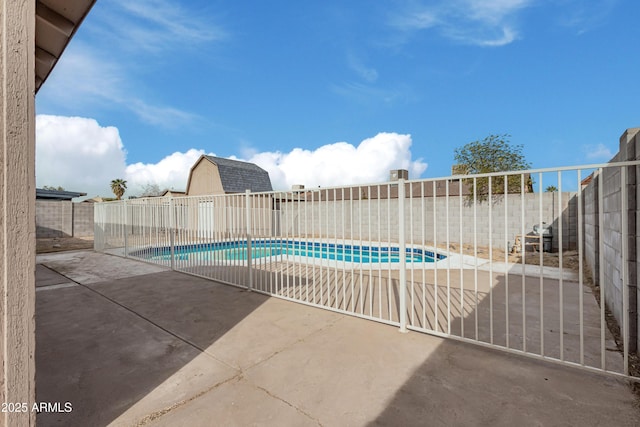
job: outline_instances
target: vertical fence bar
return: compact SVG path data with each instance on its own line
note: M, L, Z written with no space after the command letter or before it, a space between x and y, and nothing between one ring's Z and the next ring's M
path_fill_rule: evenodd
M344 248L346 245L346 232L345 195L344 186L341 189L341 231L342 247ZM344 249L343 250L343 262L341 271L342 275L342 293L343 299L342 303L344 311L348 311L347 304L346 281L346 266L345 262ZM336 250L336 260L338 260L338 255Z
M340 302L340 298L338 286L339 281L338 278L338 254L337 252L338 246L338 192L334 187L333 192L333 227L334 225L333 234L334 252L333 275L335 290L335 298L336 308L340 308L339 306Z
M606 347L605 342L606 322L605 318L606 296L606 284L604 278L604 243L603 239L604 235L604 208L603 181L604 179L603 168L599 168L598 173L598 231L599 253L599 276L600 298L600 323L601 335L600 339L601 343L601 369L606 371Z
M252 228L251 213L251 192L248 188L245 192L246 204L246 227L247 257L248 288L250 292L253 288L253 282L252 259L252 233L251 226Z
M579 276L578 278L579 318L580 360L579 358L580 364L584 366L584 325L583 302L583 259L584 255L583 228L583 209L582 205L581 172L582 172L579 168L577 171L577 184L578 192L577 190L578 234L578 272Z
M359 300L360 314L364 314L363 280L363 267L364 249L362 227L362 221L364 217L363 212L363 208L362 195L364 191L361 187L358 187L358 201L357 203L359 216L358 225L358 231L360 254L359 261ZM352 225L353 223L353 207L352 209Z
M563 224L562 201L562 174L559 170L558 175L558 213L559 235L559 268L560 272L559 283L559 310L560 332L560 360L564 360L564 287L563 278L564 274L563 267L563 251L564 247L563 236Z
M521 282L522 304L522 351L526 352L527 337L526 328L526 291L525 284L526 278L525 274L526 256L526 242L525 219L525 204L524 200L525 186L525 178L524 173L520 173L520 185L521 225L521 253L522 267Z
M369 315L373 317L373 302L374 298L373 291L373 254L372 247L374 239L372 238L371 229L372 222L371 207L371 187L369 184L367 187L367 211L368 223L367 230L368 234L369 258L369 275L368 284L369 306Z
M398 219L399 224L398 228L399 234L399 264L400 264L398 289L399 295L399 310L400 332L407 332L406 323L407 325L406 280L406 252L405 229L405 219L404 215L405 211L404 203L405 199L405 183L404 179L398 179ZM389 253L389 263L391 263L391 253Z
M272 193L269 207L270 216L269 218L271 225L271 232L269 236L273 239L272 242L276 249L275 254L270 258L268 272L269 270L269 293L272 295L277 295L278 289L278 273L277 269L278 261L278 243L281 237L281 226L280 222L281 218L280 213L280 204L278 196L278 193Z
M350 287L351 293L350 297L351 301L351 311L356 313L355 302L355 292L354 283L355 279L354 268L355 263L354 256L354 240L353 233L354 229L353 220L353 187L349 187L349 233L351 249L350 276ZM347 255L345 250L344 260L347 261ZM346 275L346 266L343 274ZM346 234L342 237L346 237Z
M318 270L319 268L319 303L325 305L324 299L325 291L325 283L327 299L326 305L330 307L330 296L329 285L330 281L329 260L329 251L328 244L329 240L328 217L328 190L324 190L324 199L325 203L323 205L323 191L318 189L318 231L319 245L320 249L324 255L320 258ZM326 218L326 228L322 228ZM326 214L327 215L323 216L323 208Z
M311 237L307 231L306 224L305 225L305 233L307 234L307 238L316 236L315 223L315 214L314 199L315 191L311 191ZM312 273L312 294L313 296L312 301L315 305L316 301L316 282L315 278L316 274L316 270L313 266L311 269ZM316 242L312 244L320 250L322 245L315 246ZM309 242L307 242L307 250L309 250L308 246Z
M147 240L148 233L147 228L147 200L145 200L145 204L141 207L141 218L142 232L141 247L145 250L149 243Z
M313 256L313 244L310 240L310 237L308 227L309 222L308 215L308 209L309 205L308 196L309 192L305 190L304 195L304 207L305 205L304 213L305 211L304 220L304 246L303 256L305 256L307 260L311 259ZM311 281L315 289L315 283L309 274L309 262L307 261L303 264L305 264L305 272L304 281L305 279L306 302L310 302L309 293L309 282ZM311 210L311 215L313 215L313 207ZM315 294L312 295L315 301ZM313 193L311 193L312 197L313 199ZM312 245L310 249L309 245Z
M489 202L488 207L488 213L489 251L489 325L490 343L494 344L494 339L493 308L493 289L494 285L493 270L493 213L492 209L493 201L492 178L491 175L488 179L488 198Z
M410 261L410 269L411 275L409 283L410 283L411 289L410 308L411 306L411 325L415 327L415 294L414 287L415 275L414 268L415 264L413 261L414 236L413 229L414 222L413 211L413 201L414 197L413 190L413 184L409 183L409 232L410 234L409 239ZM405 249L405 257L406 255L406 247Z
M460 310L460 336L465 337L465 312L464 299L465 295L464 278L464 269L463 262L459 262L459 266ZM458 191L459 213L459 231L459 252L460 260L462 260L464 255L463 250L463 197L462 195L463 191L462 180L458 180Z
M103 250L101 242L102 238L102 233L100 232L100 228L104 229L103 220L102 216L103 210L101 204L96 203L94 206L94 222L93 226L94 236L94 250L102 252Z
M381 248L382 236L382 225L381 214L382 210L381 205L381 185L377 185L377 220L378 254L378 307L379 309L378 314L379 318L383 318L382 305L382 269L380 263Z
M435 331L439 333L439 309L438 304L439 300L438 289L438 269L437 260L438 262L437 253L438 249L437 222L437 211L436 207L437 193L437 185L436 181L432 181L432 199L433 205L432 214L433 238L434 248L433 246L434 254L434 306L435 316L434 314ZM449 254L447 252L447 259Z
M287 209L283 215L285 220L284 235L284 252L287 262L282 264L282 270L286 277L286 296L290 298L291 294L290 278L295 267L295 259L293 256L293 250L291 253L292 257L289 257L289 251L291 243L291 240L289 236L290 230L289 228L291 223L291 229L293 229L293 214L294 216L293 207L293 193L285 192L285 205ZM291 211L291 221L289 219L287 211ZM290 260L294 261L293 267L291 265Z
M450 235L450 211L449 207L450 199L449 179L445 183L446 191L445 189L446 207L446 237L447 259L447 328L447 334L451 335L451 273L450 275L451 267L451 258Z
M254 229L254 234L259 235L260 239L257 243L264 249L264 256L260 257L259 266L259 272L257 285L261 291L266 292L270 274L266 274L271 258L271 244L267 243L268 238L272 236L272 223L269 221L267 213L271 213L271 193L258 196L259 208L256 214L259 221L258 230Z
M175 266L176 270L181 270L183 266L182 263L182 256L180 248L184 245L184 231L183 229L184 225L183 214L182 209L185 202L179 203L176 205L177 200L174 199L174 224L176 236L175 251Z
M423 256L422 261L424 263L426 259L426 216L427 214L425 204L425 182L421 182L421 210L422 236L421 243L423 252L422 255ZM426 309L427 303L426 270L423 264L422 269L422 325L426 330L427 326ZM437 261L437 258L435 258L434 265L435 268L435 261ZM434 248L434 257L436 253Z
M128 258L128 244L129 222L128 207L125 199L124 201L123 199L122 204L124 212L124 245L124 256Z
M474 265L474 303L475 327L474 334L475 340L478 340L479 329L478 322L478 305L479 301L478 296L478 250L477 227L477 178L474 177L473 182L474 193L473 202L473 211L474 221L473 225ZM489 203L491 202L489 199Z
M540 355L544 357L544 299L543 258L543 226L542 228L543 220L543 176L540 172L538 176L539 182L539 193L538 191L539 206L538 221L540 225L538 242L539 258L539 292L540 294L539 299L540 307L539 312L540 320ZM553 193L551 197L554 197Z
M623 335L623 352L624 374L629 376L629 339L630 335L629 330L629 303L628 274L628 201L627 174L627 167L623 165L620 169L621 177L621 218L622 238L621 247L622 269L621 274L622 278L623 308L623 319L622 323Z
M292 241L294 257L295 261L296 249L298 256L297 261L294 265L293 273L295 286L297 279L297 285L294 289L294 296L296 299L303 300L303 290L302 285L303 281L302 266L302 243L299 239L302 231L301 224L302 212L307 208L301 199L301 192L298 191L294 193L296 201L296 207L297 221L292 219L294 230L294 240ZM296 265L297 267L297 275L296 272Z
M322 251L325 244L323 237L322 230L322 190L318 190L318 234L320 249ZM324 296L322 290L324 281L323 280L324 265L322 265L322 259L321 257L319 268L320 272L320 294L319 296L320 300L320 304L324 304ZM327 247L327 259L329 259L329 250Z
M392 244L391 225L391 221L392 213L391 208L392 188L391 184L387 184L387 239L386 243L387 247L387 254L389 259L387 263L387 281L388 319L389 321L393 321L392 301L393 299L392 280L391 267L391 248ZM382 256L380 256L380 259L382 263ZM382 255L382 249L380 253Z
M505 261L505 265L509 266L509 252L508 235L509 237L508 228L508 190L508 177L505 173L504 178L504 233ZM509 275L508 271L504 274L505 279L505 344L506 348L510 348L509 343L509 325Z
M169 234L170 256L170 266L171 270L175 270L175 214L174 201L173 197L169 197Z

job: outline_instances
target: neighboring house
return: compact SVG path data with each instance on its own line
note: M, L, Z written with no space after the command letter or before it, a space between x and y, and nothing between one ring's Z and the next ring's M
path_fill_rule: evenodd
M186 196L186 192L182 191L171 190L167 189L158 196L161 197L182 197Z
M74 198L79 197L86 196L87 193L75 192L60 190L49 190L36 188L36 199L39 200L70 201Z
M581 190L590 185L594 178L594 172L592 172L592 173L583 179L580 186Z
M99 203L109 201L104 198L100 196L95 196L95 197L84 200L84 203Z
M186 192L187 196L200 195L213 195L243 193L247 190L254 192L272 191L272 185L267 171L252 163L204 155L199 158L191 169Z

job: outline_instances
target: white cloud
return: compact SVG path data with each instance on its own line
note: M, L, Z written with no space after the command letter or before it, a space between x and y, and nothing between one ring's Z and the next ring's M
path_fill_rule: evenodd
M615 154L607 147L604 144L600 143L595 145L585 145L582 150L585 152L587 159L592 160L603 161L607 161L611 159Z
M198 118L197 114L192 113L172 107L166 106L160 106L152 105L140 99L133 98L122 100L121 104L133 112L143 121L151 125L170 128L175 127L192 122Z
M595 0L588 2L580 0L563 0L560 5L564 6L560 12L555 15L561 26L569 27L576 30L577 34L582 34L592 30L602 25L608 21L612 12L618 4L620 0Z
M56 187L60 186L70 191L86 192L90 196L111 194L109 184L112 179L124 177L126 154L117 127L102 127L93 119L77 117L69 117L38 115L36 119L36 181L38 188L47 185Z
M308 187L346 185L350 184L382 182L387 180L391 169L409 169L411 178L418 178L428 167L421 159L412 160L410 148L412 143L411 136L394 133L380 133L373 137L363 140L357 147L346 142L339 142L322 146L312 151L296 148L287 153L275 152L265 152L256 154L248 160L257 164L269 172L274 189L288 189L295 184L302 184Z
M341 84L334 84L330 85L330 90L339 95L356 102L370 106L375 103L389 105L410 101L412 97L410 90L406 87L401 86L393 89L388 89L377 87L371 85L355 82L346 82Z
M188 45L220 40L228 36L226 31L220 26L213 22L214 18L206 14L188 10L173 2L162 0L139 1L117 0L113 3L119 7L111 11L113 19L105 20L105 25L109 27L112 33L128 46L133 46L137 49L143 49L151 51L159 51L174 48L184 49Z
M508 16L528 6L533 2L530 0L464 0L458 2L460 10L464 10L473 19L490 24L498 25Z
M96 120L88 118L38 115L36 119L36 176L37 186L61 186L70 191L86 192L90 196L113 196L109 185L112 179L121 178L126 180L128 188L126 195L140 195L148 184L156 184L160 189L171 188L185 191L190 169L205 150L193 148L185 152L175 152L154 163L142 163L126 164L126 152L117 128L110 126L101 126ZM412 143L411 135L392 133L379 133L355 146L346 142L340 142L324 145L314 150L295 148L288 153L274 152L253 152L246 160L257 164L269 172L274 189L290 189L293 184L303 184L310 187L382 182L387 181L391 169L409 169L411 178L419 178L428 166L421 158L413 161L410 148Z
M169 56L174 59L188 49L197 49L202 54L202 47L213 42L218 42L228 37L228 33L216 23L208 5L203 8L192 5L188 7L169 0L148 0L144 1L112 0L99 7L92 16L95 21L79 39L70 44L38 96L38 104L46 106L48 111L84 111L86 106L103 109L128 110L141 121L155 126L178 127L190 123L199 118L197 114L168 105L161 92L156 90L149 90L148 75L156 71ZM158 53L165 53L159 61Z
M160 189L171 188L178 190L186 189L189 170L204 150L191 149L184 153L176 152L167 156L156 163L142 163L126 164L126 153L117 128L109 126L103 128L96 120L88 118L39 115L36 118L36 178L37 186L61 186L70 191L86 192L90 196L112 196L109 184L112 179L121 178L127 181L127 195L140 195L147 184L157 184Z
M348 54L347 57L347 61L349 68L353 70L360 77L370 83L375 82L378 78L378 73L375 68L367 67L359 58L352 54Z
M38 103L42 101L43 96L55 101L62 106L70 105L85 105L92 102L100 102L117 100L121 97L120 93L125 81L125 73L121 66L114 62L110 62L98 56L88 47L80 43L75 43L65 51L64 55L56 65L46 84L42 88L38 95Z
M532 4L532 0L449 0L423 6L413 6L402 14L394 17L391 22L393 26L404 31L411 31L431 29L435 30L445 37L461 43L474 45L491 47L507 45L520 37L516 24L518 13Z
M161 189L174 189L180 191L186 190L186 186L188 179L190 169L199 157L203 154L205 154L204 150L200 150L191 148L185 153L175 152L156 163L146 163L139 162L127 166L125 174L131 194L141 194L146 184L156 184Z
M192 113L168 106L154 105L136 96L135 85L127 75L127 70L119 63L109 60L102 56L98 56L85 46L79 43L68 50L57 65L49 80L40 93L38 101L53 104L62 108L72 107L81 109L87 106L109 106L115 109L126 109L132 112L142 121L156 126L175 127L197 120L198 116Z

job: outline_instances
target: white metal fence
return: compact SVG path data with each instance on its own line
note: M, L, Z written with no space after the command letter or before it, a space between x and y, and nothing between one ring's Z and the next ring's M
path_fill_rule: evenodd
M95 248L100 250L159 264L184 272L282 298L415 330L597 371L629 376L629 352L637 350L637 317L629 318L637 309L635 262L635 227L629 228L629 198L635 199L635 186L629 185L630 173L634 182L639 161L553 169L546 169L344 187L230 195L138 199L98 204L95 211ZM618 198L608 198L616 189L606 189L605 173L619 173ZM532 234L535 224L551 226L552 238ZM621 336L613 336L607 324L607 318L617 318ZM619 312L607 317L606 306L620 306ZM585 273L585 259L589 266L595 277ZM615 280L609 279L614 268L619 269ZM619 229L616 240L603 233L615 233ZM611 241L618 241L618 249L612 250Z

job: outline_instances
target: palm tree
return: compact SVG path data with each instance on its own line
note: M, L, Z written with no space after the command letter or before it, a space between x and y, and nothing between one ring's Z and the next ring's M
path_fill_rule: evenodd
M126 181L122 179L115 179L111 181L111 188L113 192L116 196L117 200L121 200L121 199L124 194L127 187L126 185Z
M553 185L549 185L551 186L546 187L545 191L548 192L554 192L558 191L556 186Z

